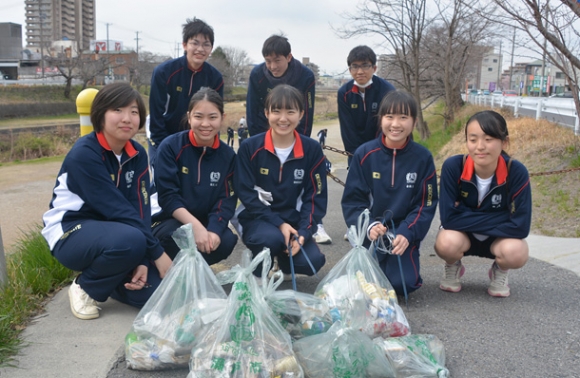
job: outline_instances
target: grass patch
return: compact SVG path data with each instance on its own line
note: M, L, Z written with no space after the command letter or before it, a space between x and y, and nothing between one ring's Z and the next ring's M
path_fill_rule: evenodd
M79 115L76 113L69 114L55 116L35 116L25 117L14 119L6 119L0 120L0 126L10 127L9 126L15 127L19 127L34 124L39 124L37 123L42 122L65 121L80 121Z
M48 245L40 233L41 226L26 231L16 245L15 251L6 257L6 267L8 279L4 287L0 288L0 346L0 366L10 366L13 362L13 357L21 346L22 342L19 338L20 333L24 328L29 318L39 311L42 307L42 301L56 289L71 281L76 273L61 265L51 254Z

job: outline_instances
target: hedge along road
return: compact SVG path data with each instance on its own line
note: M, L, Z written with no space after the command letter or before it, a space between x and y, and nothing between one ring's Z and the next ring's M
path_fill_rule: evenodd
M23 233L37 225L42 225L42 214L48 209L56 177L63 161L62 160L49 162L29 162L17 164L0 165L0 223L2 238L6 253L9 253L14 250L14 245L23 234ZM343 150L343 146L340 136L338 121L334 120L314 125L312 133L312 137L316 139L318 131L324 128L328 128L327 144ZM325 152L335 169L346 168L346 157L330 152ZM234 145L237 151L238 144L237 139Z

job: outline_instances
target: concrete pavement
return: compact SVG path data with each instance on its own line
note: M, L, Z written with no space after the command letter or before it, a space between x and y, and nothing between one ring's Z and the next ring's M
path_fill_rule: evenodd
M413 333L428 333L437 335L445 344L448 367L453 377L577 377L580 364L580 247L580 239L554 238L532 235L528 238L531 258L526 266L510 273L511 297L503 299L493 298L487 295L489 260L473 257L464 259L467 270L463 280L463 290L458 294L447 293L437 289L443 270L443 263L434 253L432 247L439 223L436 218L421 250L421 271L424 281L423 288L410 295L408 307L403 306ZM26 346L16 358L17 368L0 368L0 377L186 377L187 369L159 372L142 372L127 370L124 360L124 339L138 310L110 299L103 304L100 318L88 321L77 320L69 310L68 287L59 292L47 303L46 312L36 317L22 334ZM345 228L340 209L341 186L330 182L329 209L325 222L325 228L333 239L333 244L321 247L327 258L327 264L319 274L321 279L350 248L342 238ZM300 277L297 290L312 293L318 282L316 278ZM243 246L241 241L226 264L231 266L236 263ZM291 288L289 283L284 283L281 289ZM344 179L345 172L339 171L339 175Z

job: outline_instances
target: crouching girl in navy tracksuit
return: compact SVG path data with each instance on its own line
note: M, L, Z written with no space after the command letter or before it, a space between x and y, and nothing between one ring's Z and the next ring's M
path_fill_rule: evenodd
M410 94L400 91L391 91L382 100L378 112L379 122L382 132L379 137L360 146L356 151L351 162L342 199L342 210L347 226L357 225L358 216L368 207L374 220L368 227L366 246L372 241L377 241L376 255L380 266L398 294L404 294L404 284L408 293L421 287L422 279L420 275L419 254L420 243L428 232L435 212L438 199L436 173L432 155L426 148L412 141L410 137L417 120L417 103ZM402 266L404 281L399 272Z
M529 233L531 221L531 190L527 169L519 162L510 158L504 150L508 146L509 140L506 121L501 115L493 111L483 111L473 115L466 124L465 132L468 156L458 155L448 158L442 167L440 208L441 228L436 240L435 249L438 255L446 262L444 278L441 282L440 289L454 293L461 290L460 278L466 270L460 261L463 256L472 255L494 259L489 275L491 281L488 290L489 295L497 297L506 297L510 295L510 289L508 285L508 270L522 267L528 261L528 246L525 240Z
M219 139L218 134L225 116L223 101L219 93L212 89L203 88L192 96L187 113L187 119L191 129L171 135L164 140L158 148L155 172L155 185L160 209L154 209L153 222L153 232L172 259L177 255L179 249L172 237L173 232L184 224L191 223L197 247L208 264L213 264L227 258L233 250L238 239L227 226L233 215L237 201L233 188L235 152Z
M304 113L303 98L298 90L288 85L282 84L275 87L268 96L265 103L265 113L269 123L270 129L246 140L239 149L234 180L236 191L242 203L238 211L238 219L243 231L242 238L246 246L256 255L265 247L269 248L272 256L278 258L280 269L285 273L291 273L288 253L292 253L296 273L314 275L304 255L306 253L317 272L325 264L325 256L322 254L312 236L326 212L327 204L327 193L325 159L320 146L315 140L303 136L295 131ZM304 252L301 252L299 243L303 246ZM262 270L258 269L255 274L259 275Z
M92 105L91 116L94 132L79 139L65 158L57 178L50 207L43 217L45 227L42 232L55 258L67 268L81 272L69 289L70 308L76 317L82 319L92 319L100 316L96 301L103 302L110 296L116 299L137 307L143 306L152 294L171 265L171 261L151 232L151 213L149 195L149 172L147 155L144 148L131 139L145 124L146 108L138 92L125 83L114 83L106 86L98 92Z

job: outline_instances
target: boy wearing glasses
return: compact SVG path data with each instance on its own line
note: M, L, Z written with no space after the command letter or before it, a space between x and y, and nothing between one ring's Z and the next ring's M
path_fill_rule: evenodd
M280 84L286 84L298 89L302 95L305 106L304 116L295 131L308 137L311 135L313 119L315 94L315 77L313 72L303 64L292 56L290 43L287 38L282 35L271 35L263 44L262 52L265 62L255 66L250 75L246 103L246 112L247 126L251 136L267 131L269 127L264 110L265 99L269 92L276 86Z
M342 140L346 151L353 154L358 147L364 143L374 139L378 136L380 130L376 116L382 98L390 91L396 90L392 84L374 74L377 68L376 63L376 55L372 49L363 45L352 49L347 58L349 71L353 79L340 88L337 95L339 121ZM348 158L349 167L353 155Z
M187 111L190 99L202 87L208 87L216 91L223 97L224 82L221 73L206 61L210 55L214 44L214 32L211 26L199 19L187 19L182 29L184 56L164 62L155 68L152 77L150 99L150 116L148 134L149 151L148 151L150 164L153 168L157 147L166 137L181 130L181 123Z

